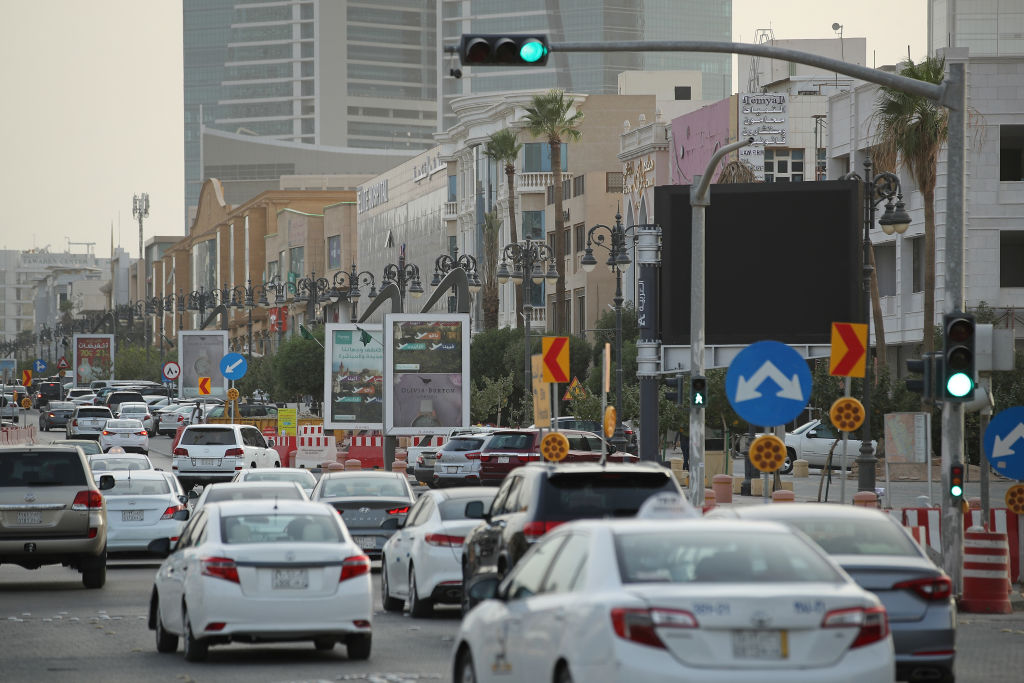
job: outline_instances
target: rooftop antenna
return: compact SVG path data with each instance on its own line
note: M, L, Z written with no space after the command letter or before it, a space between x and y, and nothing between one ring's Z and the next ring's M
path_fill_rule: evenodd
M844 49L843 32L843 26L837 22L834 22L831 27L833 31L837 33L839 37L841 46L841 60L845 61ZM836 86L838 90L838 72L836 72Z

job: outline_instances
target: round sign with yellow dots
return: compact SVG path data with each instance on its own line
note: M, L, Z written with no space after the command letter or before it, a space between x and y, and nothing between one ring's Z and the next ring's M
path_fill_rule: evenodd
M543 456L546 460L553 462L558 462L562 460L567 456L569 448L568 440L565 435L559 432L551 432L543 437L540 444L540 449Z
M239 399L239 392L236 388L232 387L227 391L227 398L233 401Z
M865 411L863 405L858 399L850 397L838 398L832 405L829 413L832 424L838 429L845 432L851 432L857 429L863 424L865 417Z
M779 438L773 435L761 435L752 442L749 449L749 457L755 468L762 472L773 472L781 468L785 461L786 451L784 442Z
M603 432L606 437L610 438L614 435L617 419L617 414L614 406L607 406L603 421Z
M1005 495L1005 499L1008 509L1011 513L1019 515L1024 514L1024 484L1015 484L1008 489Z
M32 405L32 402L30 398L26 397L27 398L22 399L21 404L24 409L31 409Z

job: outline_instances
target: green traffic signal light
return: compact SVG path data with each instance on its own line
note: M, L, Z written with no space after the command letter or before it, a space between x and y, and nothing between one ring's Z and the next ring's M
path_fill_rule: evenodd
M957 485L953 485L951 488L951 494L955 497L961 497L963 494L963 490L961 486Z
M973 379L965 373L961 372L957 372L949 376L947 380L946 389L949 395L956 398L961 398L967 396L973 391L974 385Z
M964 465L957 463L950 466L949 493L955 499L960 499L963 495L964 469Z
M528 63L535 63L547 55L547 49L542 42L534 39L526 40L521 46L519 53L522 60Z

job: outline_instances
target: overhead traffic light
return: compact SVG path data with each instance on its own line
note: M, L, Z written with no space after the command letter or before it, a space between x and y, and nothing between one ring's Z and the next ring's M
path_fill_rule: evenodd
M964 465L959 463L955 463L950 466L949 479L949 490L950 494L954 499L958 499L962 498L964 490Z
M549 52L549 43L546 35L507 35L474 34L462 36L458 50L461 63L465 66L546 66Z
M968 402L974 399L975 381L975 356L976 328L974 316L967 313L955 312L944 315L943 378L943 395L945 400L957 402Z
M691 378L690 387L690 399L691 405L705 407L707 402L707 381L705 377L701 376L695 376Z

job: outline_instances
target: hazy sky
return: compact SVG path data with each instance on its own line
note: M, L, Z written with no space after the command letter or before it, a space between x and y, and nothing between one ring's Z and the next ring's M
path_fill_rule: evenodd
M182 16L180 0L5 0L4 4L5 35L0 44L0 78L5 94L0 131L0 185L4 198L0 249L24 249L49 246L52 251L64 251L70 242L94 242L96 256L109 256L112 224L115 242L138 257L138 226L131 214L133 193L150 193L150 215L144 224L144 236L183 234ZM894 64L907 54L907 45L916 60L926 54L926 0L733 0L733 36L736 41L752 41L757 28L772 28L777 39L836 37L830 26L836 21L844 26L844 37L867 37L868 64ZM87 247L72 244L71 251L80 253Z

